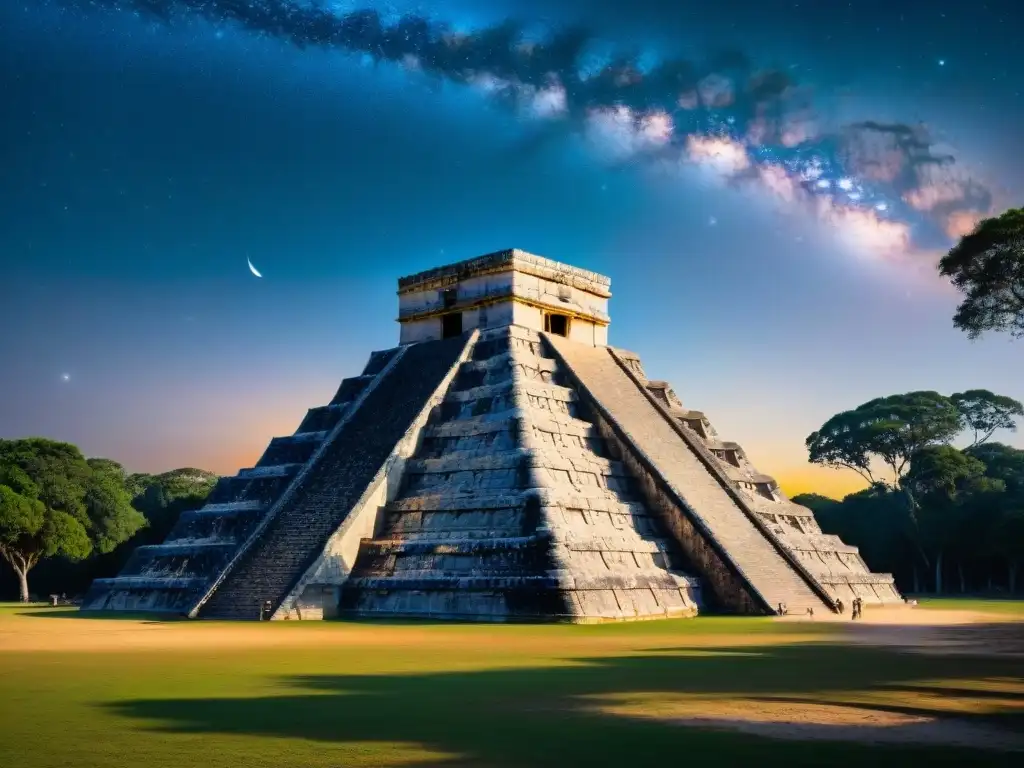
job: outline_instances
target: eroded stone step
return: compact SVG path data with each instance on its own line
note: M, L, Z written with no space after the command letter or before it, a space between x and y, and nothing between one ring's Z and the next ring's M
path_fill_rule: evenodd
M335 395L331 401L332 405L345 403L349 403L355 401L371 382L376 378L376 374L364 374L357 376L343 379Z
M399 350L397 347L385 350L381 350L372 352L369 360L363 371L364 375L376 376L383 370Z
M238 541L243 540L265 513L267 506L261 502L254 502L252 506L247 508L227 511L215 511L198 510L182 513L169 535L165 543L174 543L179 540L212 539L218 538Z
M202 578L207 578L221 569L238 545L237 544L207 546L191 544L173 545L154 545L153 549L140 547L133 553L122 569L121 576L163 575Z
M198 553L219 550L229 550L234 548L238 543L232 539L195 539L151 545L140 546L135 549L136 553L153 556L185 554L193 552Z
M514 406L503 410L430 424L425 431L425 438L444 438L469 437L496 432L515 430L520 422L524 426L547 431L575 435L583 437L600 437L593 423L562 413L521 408Z
M631 536L578 536L570 532L552 531L543 535L480 537L454 537L410 538L403 535L394 535L363 542L360 549L368 553L385 554L472 554L516 549L540 545L560 547L567 551L621 554L664 554L674 549L669 539L648 539Z
M492 490L484 489L463 494L435 493L404 494L386 505L385 509L390 512L433 511L471 511L497 508L534 506L576 511L602 512L635 516L646 516L650 514L643 502L636 500L625 501L606 495L597 496L581 494L575 488L537 488L518 490Z
M539 357L531 353L520 350L509 350L485 359L476 359L464 362L459 374L466 373L506 372L518 368L526 368L539 372L554 374L558 369L555 359Z
M170 576L164 577L123 575L118 577L94 580L92 585L109 589L156 590L194 590L203 587L207 580L202 577L174 577Z
M319 433L329 433L340 421L351 406L351 402L325 405L312 408L308 410L296 433L296 434Z
M590 473L599 475L629 477L629 473L621 462L599 457L591 452L577 451L575 455L539 449L529 450L515 448L502 451L473 450L449 452L438 458L414 459L407 463L406 472L410 474L437 473L451 473L465 471L516 469L524 466L535 468Z
M429 591L476 590L512 590L524 587L540 590L567 591L572 590L633 589L651 588L678 589L684 586L700 587L698 580L665 571L621 575L617 574L605 574L585 575L556 571L541 574L495 575L470 575L440 572L434 569L417 572L407 572L392 576L353 576L346 584L346 588L395 591L402 590Z
M222 515L232 513L260 512L266 509L266 503L256 500L248 500L246 501L241 501L207 504L197 510L192 510L182 514L201 515Z
M470 401L490 400L507 398L515 391L536 397L567 402L575 402L577 398L575 392L571 388L529 379L517 380L512 377L508 380L459 390L450 390L445 398L445 403L464 403Z
M313 454L327 435L326 431L298 433L290 436L274 437L256 465L258 467L294 464L305 464Z
M303 463L287 463L252 467L239 470L237 477L244 480L249 480L263 478L290 477L295 475L302 467Z

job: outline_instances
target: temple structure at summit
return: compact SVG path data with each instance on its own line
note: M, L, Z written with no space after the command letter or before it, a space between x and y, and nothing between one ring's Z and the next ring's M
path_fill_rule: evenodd
M202 509L184 513L164 544L139 547L117 578L95 580L83 610L163 611L192 617L310 619L338 616L450 618L486 621L551 620L582 622L691 616L703 611L750 614L826 612L859 596L867 605L902 602L891 576L871 573L855 548L821 532L811 511L788 500L772 478L757 471L738 444L721 439L702 412L687 408L667 383L649 379L637 355L608 345L610 280L600 275L516 250L507 250L402 278L399 285L399 346L372 354L362 374L344 380L329 404L310 409L293 435L273 439L256 466L220 480Z

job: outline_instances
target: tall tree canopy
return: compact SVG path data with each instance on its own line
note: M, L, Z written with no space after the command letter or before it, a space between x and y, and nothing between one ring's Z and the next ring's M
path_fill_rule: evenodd
M806 438L810 462L825 466L852 469L873 485L878 481L873 474L871 465L876 459L885 464L892 472L891 484L895 486L906 470L913 455L927 446L947 443L963 430L963 417L951 400L936 392L920 391L875 399L832 417L817 431Z
M964 392L953 394L950 399L962 415L967 428L974 431L972 446L979 445L987 441L999 429L1016 431L1015 419L1024 415L1024 404L1010 397L997 395L987 390L969 390Z
M1024 208L1008 210L998 217L985 219L941 259L938 266L940 275L950 278L952 283L965 297L957 309L953 321L955 327L966 332L973 340L987 331L1008 332L1014 337L1024 337Z
M1001 480L1004 484L1007 492L1019 498L1024 509L1024 450L1014 448L998 442L970 446L964 451L982 462L986 468L986 476Z
M20 440L0 440L0 506L0 552L19 574L22 600L28 600L27 573L42 558L60 554L72 560L85 558L94 550L107 554L146 524L144 516L132 506L123 468L115 462L103 459L86 460L76 446L39 437Z
M1020 566L1024 561L1024 451L999 443L989 443L968 448L966 452L986 464L986 475L1002 483L1004 487L1004 493L990 499L986 505L990 526L987 532L991 551L1006 563L1009 588L1012 593L1017 589L1017 576Z
M85 494L83 500L90 525L91 536L98 552L105 554L111 552L117 545L131 537L135 532L145 525L144 515L133 507L131 495L126 487L126 473L121 465L108 459L89 459L87 463L92 471L85 487Z
M133 505L144 514L148 522L147 529L136 538L140 544L162 542L174 526L182 512L200 508L219 478L215 473L193 468L182 468L155 475L145 474L129 475L127 483L133 495Z
M1014 399L984 390L970 390L948 397L932 391L920 391L874 399L855 408L835 415L805 440L811 463L855 471L871 484L882 481L874 476L872 466L882 462L892 473L884 482L896 488L916 453L928 447L948 444L966 429L973 430L974 438L970 448L980 447L999 429L1016 430L1015 419L1024 414L1024 405Z
M92 546L85 529L80 522L67 513L49 508L41 501L17 492L7 485L0 484L0 554L13 568L19 579L19 596L22 603L29 600L28 573L42 558L60 554L71 560L83 559L90 553Z
M982 497L1003 489L1001 481L984 476L986 467L982 461L949 445L928 446L913 456L910 468L901 484L913 501L908 517L912 527L911 536L918 547L930 557L935 569L936 592L942 592L943 558L968 531L968 522L976 505L969 503L972 497Z

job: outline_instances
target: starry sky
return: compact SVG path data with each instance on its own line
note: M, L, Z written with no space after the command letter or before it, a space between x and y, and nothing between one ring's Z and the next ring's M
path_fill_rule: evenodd
M397 344L397 276L513 246L611 276L611 344L639 352L650 378L669 380L687 407L705 411L724 439L735 440L789 492L846 493L858 478L808 466L803 439L833 414L875 397L915 389L985 388L1024 400L1024 357L1020 343L996 336L971 343L950 324L957 296L935 276L934 263L955 237L984 216L1024 202L1024 80L1020 34L1024 12L1016 1L882 1L509 0L369 3L268 0L48 0L0 5L0 437L45 436L72 442L140 472L191 465L229 474L256 461L272 436L294 432L307 407L328 402L341 378L359 373L370 352Z

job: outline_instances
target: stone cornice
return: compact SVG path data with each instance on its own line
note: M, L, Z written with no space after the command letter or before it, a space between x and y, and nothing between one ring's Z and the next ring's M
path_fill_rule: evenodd
M569 286L602 298L610 298L610 278L599 274L578 268L516 249L508 249L399 278L398 295L421 291L442 289L468 278L513 271L538 277Z
M514 294L510 292L504 295L490 294L467 301L460 302L448 307L432 307L418 311L402 312L396 321L403 324L441 316L450 313L485 307L500 303L510 302L543 310L553 310L559 314L567 315L571 318L582 320L601 326L607 326L611 323L607 316L587 311L577 305L570 305L562 303L545 303Z

